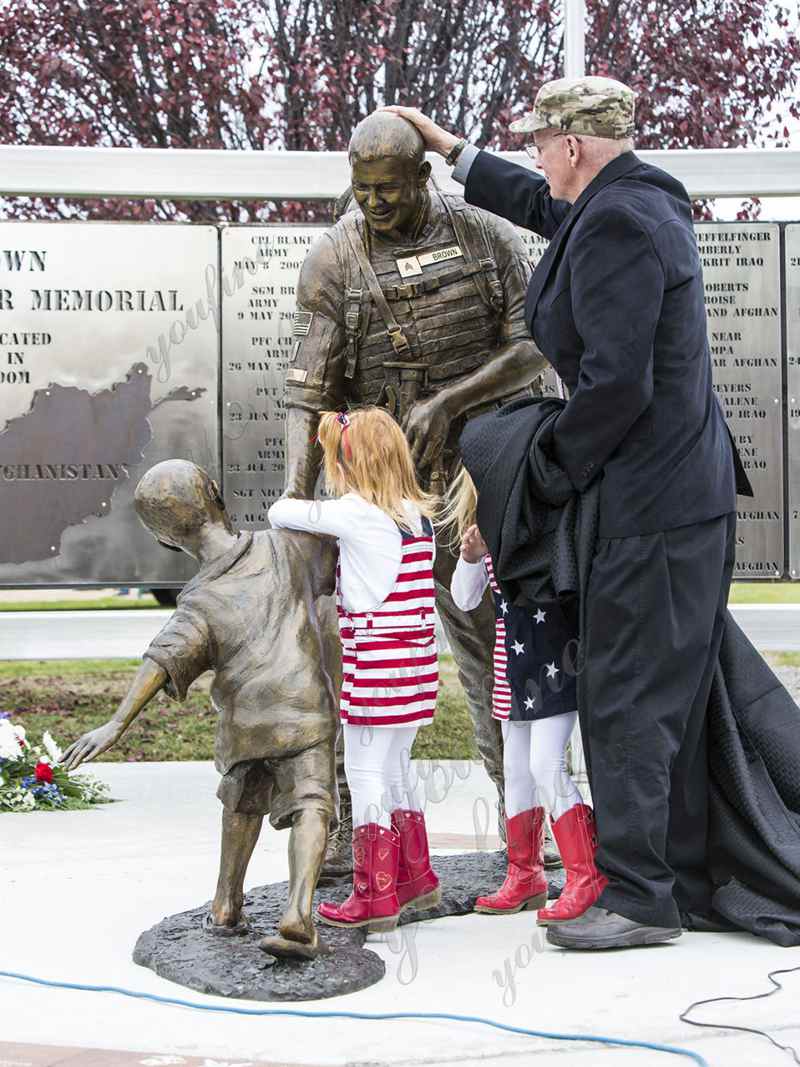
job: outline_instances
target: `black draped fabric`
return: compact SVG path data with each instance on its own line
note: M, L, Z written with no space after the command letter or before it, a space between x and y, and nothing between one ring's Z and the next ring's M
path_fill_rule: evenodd
M708 709L710 793L709 864L716 889L713 899L715 909L732 923L784 946L800 946L800 708L728 612Z
M553 427L566 402L558 398L525 397L469 421L460 438L461 456L478 490L477 523L491 555L498 584L508 603L541 604L558 600L562 606L577 605L581 582L597 536L598 481L582 494L576 493L568 477L551 457Z

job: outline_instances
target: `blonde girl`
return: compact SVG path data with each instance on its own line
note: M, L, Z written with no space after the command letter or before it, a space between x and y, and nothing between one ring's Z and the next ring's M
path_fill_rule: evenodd
M438 663L435 633L433 563L436 554L433 530L434 500L417 483L409 447L401 428L383 408L367 407L350 412L325 412L319 420L318 441L323 451L326 484L337 498L324 500L281 499L269 508L270 525L335 536L338 542L337 603L343 658L343 679L340 708L344 739L345 771L352 798L353 824L353 892L342 904L322 903L319 908L320 919L331 925L386 930L395 927L401 907L429 908L439 903L438 879L431 869L425 820L409 775L409 756L418 728L433 720L438 686Z

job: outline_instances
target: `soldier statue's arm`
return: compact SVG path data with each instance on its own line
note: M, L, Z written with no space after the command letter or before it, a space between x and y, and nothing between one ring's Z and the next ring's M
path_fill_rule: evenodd
M444 387L433 397L418 404L411 410L405 427L415 462L421 470L433 463L445 445L451 422L460 415L485 402L500 399L520 390L537 378L547 366L547 362L528 332L524 316L525 297L531 269L525 246L513 226L498 217L487 216L487 223L503 290L504 303L497 348L487 353L484 364L460 381Z
M344 295L343 273L329 234L323 234L310 250L302 267L296 293L295 337L286 378L287 423L286 428L286 479L284 495L290 497L313 498L322 458L316 439L320 411L340 408L344 399L344 359L346 342L342 306Z

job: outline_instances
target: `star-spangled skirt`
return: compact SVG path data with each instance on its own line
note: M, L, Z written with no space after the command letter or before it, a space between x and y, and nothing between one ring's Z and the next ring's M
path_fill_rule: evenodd
M560 604L551 601L541 605L509 605L504 616L507 677L511 694L510 721L533 721L577 710L577 629Z

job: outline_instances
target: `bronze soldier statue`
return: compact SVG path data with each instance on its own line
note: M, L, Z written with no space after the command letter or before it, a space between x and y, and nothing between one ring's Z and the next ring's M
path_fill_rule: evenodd
M524 296L531 271L523 242L511 224L432 187L422 139L410 122L385 112L376 112L357 125L349 144L352 190L357 208L346 213L311 247L298 283L294 344L287 373L287 496L313 497L320 467L320 451L315 442L319 411L368 404L384 405L406 431L422 484L443 494L458 470L458 438L467 418L529 391L546 363L525 327ZM437 608L451 647L474 723L477 745L503 804L502 737L498 722L491 717L492 659L495 619L489 598L471 615L457 610L449 594L450 581L457 557L440 533L435 569ZM349 840L340 840L336 854L329 853L323 873L349 870ZM340 795L346 798L346 784L339 774Z
M275 829L289 828L289 898L276 935L263 938L259 946L270 955L311 960L324 951L312 920L312 899L326 847L329 827L335 824L335 742L339 709L315 602L332 592L336 550L334 540L286 530L239 532L233 528L215 483L204 470L186 460L169 460L153 466L137 485L134 502L139 517L164 547L183 550L199 561L200 569L180 593L175 612L153 640L123 702L109 722L83 735L66 750L63 764L69 770L111 748L159 689L182 701L191 682L209 669L215 674L211 697L218 716L214 761L222 776L217 794L223 805L221 855L217 888L205 925L207 932L226 935L247 929L242 913L244 876L266 814Z

